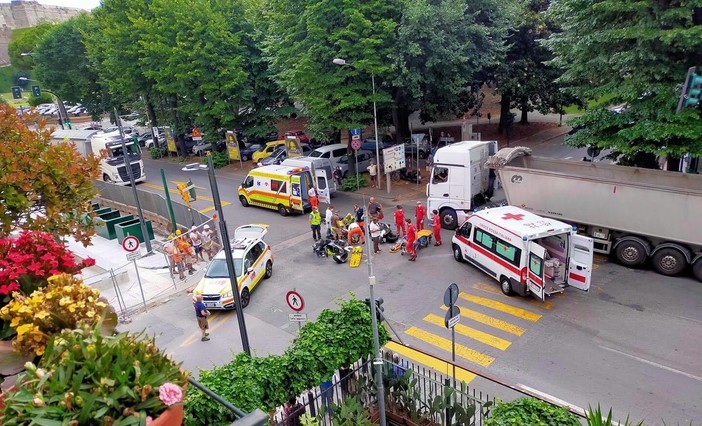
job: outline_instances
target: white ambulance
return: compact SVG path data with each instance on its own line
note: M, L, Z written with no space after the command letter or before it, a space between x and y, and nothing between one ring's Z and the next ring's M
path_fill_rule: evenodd
M530 293L543 301L549 295L562 292L567 285L587 292L590 288L593 257L593 239L577 234L571 225L552 219L542 217L513 206L505 206L474 212L457 230L452 239L452 248L455 259L460 262L465 261L475 266L499 281L502 292L507 295L515 293L524 296Z

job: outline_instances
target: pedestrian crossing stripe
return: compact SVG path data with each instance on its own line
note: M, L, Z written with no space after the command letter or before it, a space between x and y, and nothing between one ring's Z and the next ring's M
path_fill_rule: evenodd
M457 333L487 345L505 351L511 344L511 342L465 325L459 323L454 326L454 329ZM440 327L444 327L444 318L433 314L428 314L423 320Z
M385 344L385 348L390 351L398 354L405 358L428 367L444 375L452 377L453 371L453 365L448 362L395 342L389 342ZM474 380L477 375L463 368L456 366L456 380L467 384Z
M501 291L498 284L493 285L485 283L479 282L472 285L472 288L495 295L499 296L502 298L509 298L509 296L505 296ZM554 305L551 302L538 300L532 297L520 298L520 302L522 302L539 308L548 310L552 309ZM563 296L563 293L556 293L550 297L559 297Z
M499 302L494 300L473 295L462 292L458 295L461 299L486 307L503 312L522 319L533 322L536 322L543 316L525 309L516 307L505 303Z
M518 336L520 336L526 332L526 329L510 323L470 309L460 306L461 311L460 316L489 326L508 333ZM449 307L441 306L441 310L447 311Z
M405 333L409 335L450 353L452 352L452 344L451 340L438 336L413 326L406 330ZM484 354L459 344L455 344L455 351L456 355L469 361L484 367L488 367L494 360L494 357Z

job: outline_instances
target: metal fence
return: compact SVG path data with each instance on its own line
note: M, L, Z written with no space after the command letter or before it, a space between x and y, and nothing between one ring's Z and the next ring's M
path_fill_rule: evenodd
M136 206L136 202L132 188L128 186L121 186L99 181L94 181L94 186L98 191L101 198L131 207ZM137 187L137 191L142 210L160 217L165 222L170 223L170 219L167 202L164 196L150 192L142 190ZM171 200L171 202L176 222L180 226L188 228L193 225L199 226L211 219L207 216L177 201Z
M429 421L436 425L468 424L478 426L482 425L494 401L486 394L475 390L462 383L452 387L451 378L416 364L403 361L399 364L386 359L383 368L387 421L388 425L401 424L400 416L415 422ZM377 399L372 360L358 362L344 370L337 371L327 386L321 385L297 397L299 407L286 413L285 407L279 407L271 422L276 425L286 426L293 423L288 421L306 414L317 419L321 426L331 426L335 411L351 397L356 398L362 406L371 409L371 417L379 415L374 411L377 404ZM385 353L386 358L390 357L391 353Z

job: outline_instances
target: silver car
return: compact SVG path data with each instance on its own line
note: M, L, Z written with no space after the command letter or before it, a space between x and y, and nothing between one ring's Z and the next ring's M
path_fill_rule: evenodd
M343 176L345 179L349 173L355 173L357 163L357 169L359 173L365 173L372 160L374 160L375 156L371 151L360 150L356 152L356 158L352 155L346 154L338 159L337 164L340 168Z

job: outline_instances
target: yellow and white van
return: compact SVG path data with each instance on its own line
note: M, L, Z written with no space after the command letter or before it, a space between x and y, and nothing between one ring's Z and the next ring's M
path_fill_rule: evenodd
M329 202L329 195L328 184L324 185L322 189L315 185L310 169L306 167L294 167L279 165L268 165L251 170L238 189L239 199L243 207L255 206L277 210L283 216L293 213L303 214L311 210L308 193L313 185L317 191L319 202Z

